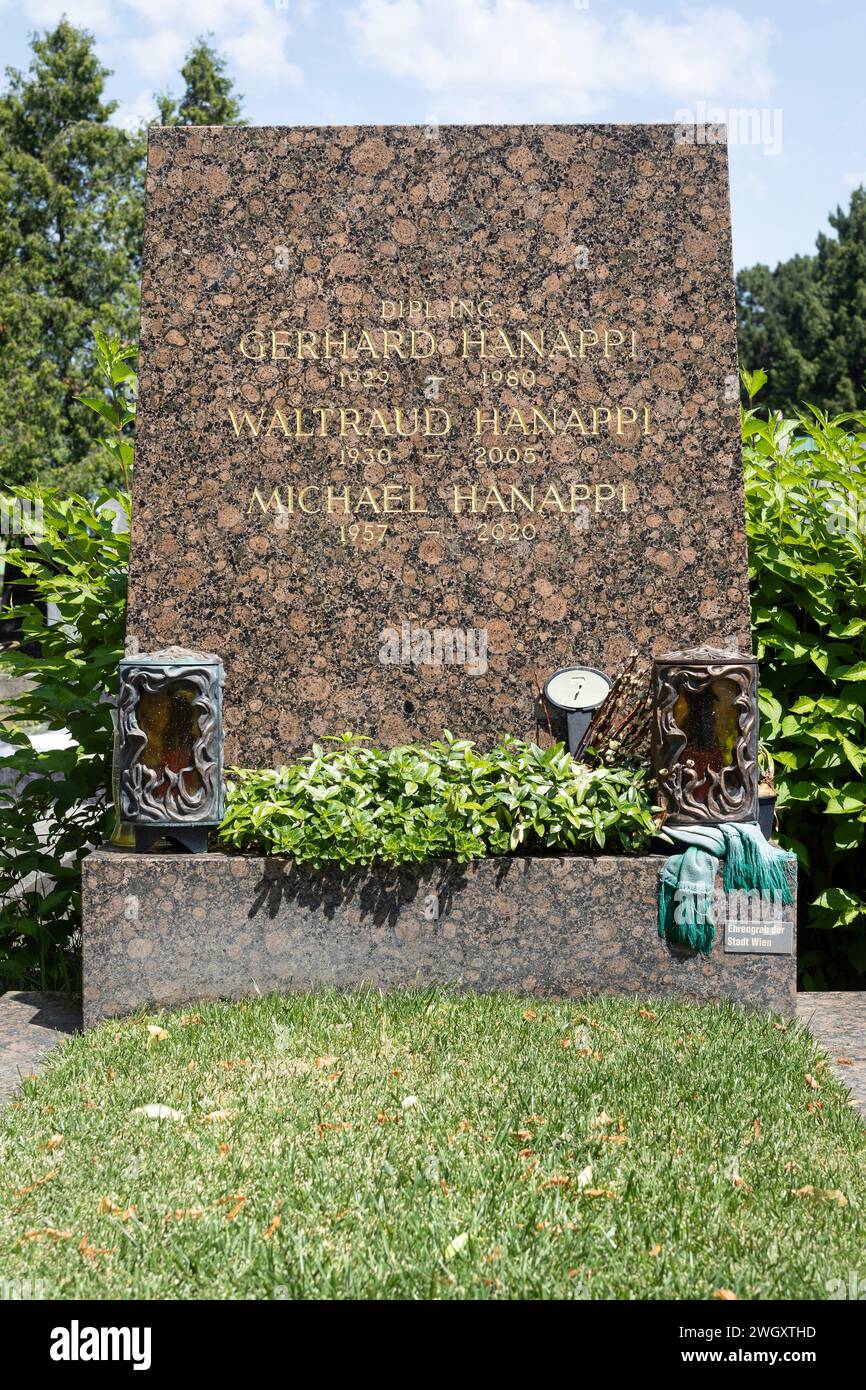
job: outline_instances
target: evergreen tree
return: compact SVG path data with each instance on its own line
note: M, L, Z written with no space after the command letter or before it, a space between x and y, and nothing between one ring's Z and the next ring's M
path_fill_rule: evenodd
M156 97L159 114L158 125L237 125L246 123L241 119L241 99L233 93L233 82L225 73L226 60L201 36L188 53L181 74L186 84L183 96L177 105L168 93Z
M93 377L90 350L93 325L130 337L136 329L142 206L143 140L109 124L116 104L102 99L108 73L95 56L92 36L63 20L50 32L33 37L30 71L7 70L8 86L0 102L0 487L37 480L78 487L92 483L100 468L89 411L75 399Z
M787 411L808 401L833 412L864 407L866 378L866 189L855 190L848 212L839 208L828 218L838 237L818 235L816 256L796 256L771 270L763 264L742 271L737 278L738 341L741 365L751 370L764 366L770 377L760 399L772 408Z
M862 186L853 192L849 211L838 208L828 219L837 233L836 239L822 234L818 238L817 271L829 313L830 329L822 356L819 387L825 398L839 410L862 409L866 406L866 258L866 190Z

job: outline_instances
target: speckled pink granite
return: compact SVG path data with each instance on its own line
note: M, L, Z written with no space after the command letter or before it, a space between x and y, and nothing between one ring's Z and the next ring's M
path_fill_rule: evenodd
M219 652L226 665L227 761L273 765L307 750L313 738L351 725L387 745L442 734L537 733L537 687L555 668L578 662L613 670L634 645L646 651L750 640L739 435L726 147L678 143L674 126L254 128L153 128L149 144L129 633L133 647L151 651L175 643ZM487 670L474 675L466 664L382 664L383 632L407 624L485 633ZM389 527L381 543L340 543L341 513L300 512L297 495L304 486L350 490L353 518ZM395 411L448 410L454 421L448 438L387 436L371 424L375 407L395 426ZM543 358L525 343L525 358L462 356L464 327L475 336L482 325L490 335L546 334ZM555 435L494 434L491 411L525 420L532 406L558 416ZM276 410L307 433L318 408L333 412L325 437L299 438L268 427ZM324 359L322 334L346 329L349 359ZM487 511L453 513L454 489L474 486ZM429 300L423 311L382 319L382 300ZM340 409L358 410L369 435L336 434ZM436 337L434 356L408 356L412 328ZM534 383L484 382L483 372L533 369ZM264 421L257 437L233 431L228 408ZM268 502L278 487L286 514L249 508L256 486ZM403 331L405 357L384 356L383 329ZM389 380L352 384L340 371L387 371ZM451 318L451 299L471 305L471 319ZM548 351L561 329L576 353ZM537 491L529 513L509 490ZM321 355L298 357L298 331ZM483 535L484 522L505 522L505 536ZM586 431L560 429L575 409ZM516 462L488 451L510 446L520 452ZM503 517L493 487L516 509ZM378 358L357 344L366 330ZM383 512L385 486L397 511Z
M795 957L726 954L718 940L710 957L670 947L657 937L656 898L660 857L588 856L486 860L467 865L446 862L344 873L253 856L138 854L103 849L84 861L84 1014L87 1027L103 1017L205 998L333 985L348 989L367 983L384 989L448 983L472 990L510 990L545 995L577 996L588 990L649 997L670 995L706 1001L731 999L752 1007L794 1011Z

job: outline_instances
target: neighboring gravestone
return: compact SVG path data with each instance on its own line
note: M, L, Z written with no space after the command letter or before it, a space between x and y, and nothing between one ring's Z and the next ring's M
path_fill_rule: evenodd
M308 749L313 738L352 727L387 745L453 732L484 738L502 731L535 735L539 686L559 667L582 664L612 672L634 646L648 654L679 646L749 644L726 150L712 132L663 126L497 127L263 129L156 128L150 131L129 631L134 651L181 645L219 652L226 666L227 759L249 765L280 763Z

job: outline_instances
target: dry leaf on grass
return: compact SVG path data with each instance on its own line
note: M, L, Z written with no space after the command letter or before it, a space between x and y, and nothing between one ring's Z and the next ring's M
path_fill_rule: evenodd
M148 1038L147 1041L148 1046L167 1040L170 1036L168 1030L158 1025L147 1025Z
M230 1207L225 1214L227 1221L234 1220L248 1199L244 1194L229 1194L217 1200L217 1205L226 1205Z
M832 1202L841 1207L848 1206L848 1199L840 1189L829 1189L817 1188L811 1185L807 1185L795 1190L793 1195L800 1197L814 1197L820 1200Z
M50 1137L48 1141L43 1145L44 1149L50 1152L62 1146L63 1144L63 1134L56 1133Z
M819 1083L813 1075L807 1072L804 1076L804 1080L809 1087L816 1090L819 1089Z
M88 1258L95 1258L103 1256L111 1256L114 1252L112 1249L95 1247L89 1243L89 1232L86 1232L80 1243L79 1248L81 1254Z
M713 1296L714 1299L722 1301L738 1301L738 1295L729 1289L720 1288L714 1291Z
M187 1209L177 1208L173 1212L169 1211L163 1216L163 1220L166 1224L173 1220L178 1221L186 1219L198 1220L205 1216L205 1212L204 1208L191 1208Z
M537 1017L537 1011L531 1008L526 1008L523 1012L522 1016L525 1021L535 1021Z
M39 1242L43 1239L64 1240L72 1238L72 1232L60 1230L52 1227L43 1227L45 1228L33 1229L28 1231L18 1238L18 1243L23 1243L27 1241L34 1241Z
M166 1105L159 1103L151 1103L134 1109L130 1114L154 1120L179 1120L183 1118L182 1113Z
M103 1215L110 1214L121 1218L125 1222L131 1219L135 1212L135 1206L132 1205L124 1209L112 1202L110 1198L103 1196L99 1201L97 1205L97 1215Z
M446 1247L444 1253L444 1259L451 1259L462 1251L468 1243L468 1233L464 1232L453 1237Z
M55 1167L41 1177L37 1179L30 1185L16 1190L14 1196L24 1196L28 1195L34 1191L40 1186L54 1178L59 1173L59 1168Z

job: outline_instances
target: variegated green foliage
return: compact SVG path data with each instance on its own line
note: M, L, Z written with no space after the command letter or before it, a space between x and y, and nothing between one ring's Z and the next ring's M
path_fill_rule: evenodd
M229 776L226 814L218 835L231 848L285 854L317 866L334 862L346 868L379 860L398 864L446 857L465 861L490 855L606 848L633 852L645 847L656 827L644 769L577 766L561 744L546 749L507 738L487 753L478 752L471 742L450 737L429 746L411 745L383 751L345 733L327 750L314 744L312 756L292 766L274 770L232 770Z

